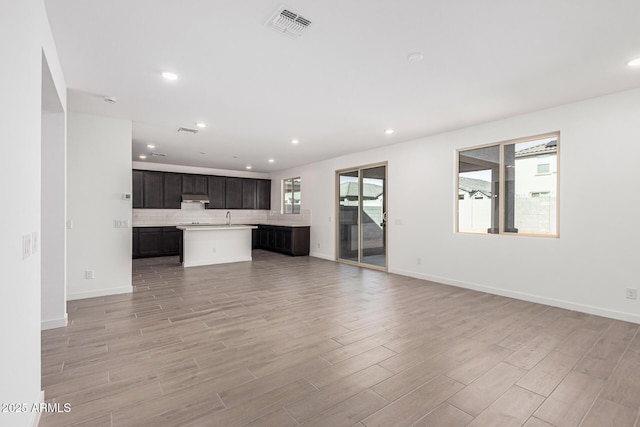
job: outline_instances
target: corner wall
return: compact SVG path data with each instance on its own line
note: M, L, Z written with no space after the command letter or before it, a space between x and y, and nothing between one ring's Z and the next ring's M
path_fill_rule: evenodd
M106 295L131 292L132 233L131 228L115 228L115 220L127 220L131 225L132 215L131 200L123 200L123 194L132 192L132 164L131 160L132 128L131 121L70 112L68 116L67 133L68 142L67 175L68 182L67 231L67 299L71 300ZM86 279L86 271L93 271L93 279Z
M399 144L337 158L272 174L272 200L281 200L279 181L296 175L302 178L302 208L312 210L311 256L335 260L335 170L388 160L388 195L389 271L395 273L610 317L640 323L640 300L625 299L625 287L640 287L636 270L640 243L640 229L634 224L640 213L633 183L637 181L637 160L640 156L640 89L636 89ZM455 181L456 149L551 132L560 130L560 238L457 234L454 230L456 194Z
M31 411L34 404L39 404L43 397L40 378L41 268L40 250L41 204L41 115L42 58L44 53L48 60L54 85L63 109L66 109L66 88L42 0L22 0L2 8L0 15L0 57L4 59L0 82L0 132L5 152L0 158L0 178L5 184L3 188L4 203L0 204L0 233L2 237L0 248L0 263L3 273L2 288L3 294L0 303L2 362L0 366L0 402L27 404L26 412L0 413L0 425L21 427L37 425L39 413ZM37 243L29 256L23 257L23 240L25 236L36 236Z

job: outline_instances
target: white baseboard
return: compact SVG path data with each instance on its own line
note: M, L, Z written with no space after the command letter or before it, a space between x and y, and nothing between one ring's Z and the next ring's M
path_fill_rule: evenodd
M41 411L34 411L36 412L32 412L31 425L33 427L38 427L41 416ZM39 405L45 402L45 394L44 390L41 390L40 395L40 399L38 403L38 405Z
M67 301L82 299L104 296L120 294L129 293L133 291L133 286L125 286L127 287L105 289L83 292L67 293Z
M391 273L407 276L462 288L469 289L512 298L551 306L605 317L635 323L640 324L640 315L586 305L568 301L554 299L526 293L496 288L467 282L459 281L437 276L433 276L400 269L389 269L389 273Z
M310 252L309 256L323 259L331 261L335 261L335 259L331 256L326 254L315 252Z
M41 321L41 330L46 330L58 328L67 326L68 320L68 316L66 312L63 318L49 320L45 320Z

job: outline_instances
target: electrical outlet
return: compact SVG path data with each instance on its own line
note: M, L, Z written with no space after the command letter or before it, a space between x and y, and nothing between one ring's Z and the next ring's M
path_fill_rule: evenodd
M317 243L317 247L319 250L321 246L320 243Z
M423 262L422 261L420 257L418 257L416 263L417 261L418 266L419 265Z
M31 235L31 253L35 254L38 250L38 232L32 232Z
M636 300L637 298L637 289L633 288L627 288L626 291L626 298L629 299Z
M67 220L66 223L66 228L68 229L72 229L73 227L73 221L71 220Z
M216 253L217 252L216 247L213 247L212 249L212 253Z
M86 270L85 273L85 279L89 280L94 279L94 271L92 270Z

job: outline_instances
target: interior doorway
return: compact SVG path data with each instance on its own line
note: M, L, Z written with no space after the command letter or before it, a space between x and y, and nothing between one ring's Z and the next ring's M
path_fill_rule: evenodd
M336 257L337 261L380 270L387 271L388 258L387 239L387 162L342 170L336 172L337 240Z

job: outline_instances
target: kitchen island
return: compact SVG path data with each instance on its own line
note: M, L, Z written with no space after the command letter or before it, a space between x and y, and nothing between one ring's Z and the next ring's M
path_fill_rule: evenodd
M183 231L183 243L182 250L184 267L190 267L252 260L252 230L258 227L254 225L181 225L176 228Z

